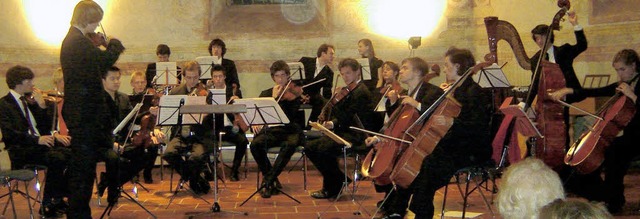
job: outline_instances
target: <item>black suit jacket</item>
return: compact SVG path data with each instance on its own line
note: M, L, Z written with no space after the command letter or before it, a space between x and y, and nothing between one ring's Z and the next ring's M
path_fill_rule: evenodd
M379 59L376 57L373 57L369 58L369 65L371 76L371 80L368 80L364 81L365 84L370 91L373 92L376 90L376 86L378 82L379 78L378 77L378 69L383 65L383 61Z
M320 71L318 75L314 77L315 72L317 67L316 64L316 58L308 57L303 57L298 61L303 64L305 73L305 79L304 84L308 84L325 78L326 80L322 82L309 86L304 88L305 93L309 94L311 98L316 98L320 95L327 99L331 98L332 93L333 79L334 73L330 67L326 66Z
M114 39L110 40L105 52L93 45L90 39L84 36L81 31L72 26L62 43L60 56L61 66L63 71L65 86L65 103L62 110L63 116L70 132L71 136L75 138L82 136L89 138L93 138L96 134L105 134L110 136L111 130L107 127L112 124L107 104L101 79L101 76L106 73L109 67L113 66L124 49L120 41Z
M347 96L333 106L331 112L331 120L333 123L335 133L353 144L356 151L362 151L367 149L364 146L364 140L366 136L364 133L350 129L349 126L364 128L371 131L374 129L371 119L373 112L372 101L371 103L372 98L371 94L366 86L361 81Z
M8 150L13 150L22 147L34 147L38 146L38 140L39 136L35 135L29 134L29 129L28 122L21 109L14 97L10 93L0 99L0 127L2 134L3 132L2 139L5 144L5 148ZM46 109L42 109L36 104L29 104L28 106L37 124L37 128L41 135L48 135L50 130L47 130L47 126L51 126L46 121Z
M576 41L576 45L565 44L561 46L554 46L554 54L556 63L558 64L564 76L566 84L566 87L577 89L581 88L581 84L577 78L575 71L573 67L573 62L575 58L588 48L588 44L583 30L580 31L575 31ZM536 68L538 60L540 56L540 51L538 51L531 59L532 72L534 72ZM568 95L567 98L567 103L579 102L585 98L578 98L573 95ZM537 94L538 84L538 79L533 79L532 94ZM534 98L528 98L530 99L527 105L530 106Z

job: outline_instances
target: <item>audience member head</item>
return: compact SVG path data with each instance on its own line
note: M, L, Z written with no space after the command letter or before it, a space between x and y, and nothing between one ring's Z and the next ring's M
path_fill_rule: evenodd
M540 208L557 199L564 199L565 197L563 186L558 174L542 162L542 160L535 158L528 158L524 160L514 164L507 168L502 177L502 182L497 197L497 204L499 212L503 218L537 218Z
M543 207L540 211L538 218L543 219L609 219L613 218L606 208L602 203L588 202L584 200L574 199L558 199L553 202Z

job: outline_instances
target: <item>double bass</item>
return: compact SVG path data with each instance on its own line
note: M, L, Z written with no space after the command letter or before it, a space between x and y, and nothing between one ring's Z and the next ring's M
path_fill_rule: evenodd
M636 112L635 103L621 92L618 92L613 96L598 110L597 115L603 120L598 120L591 126L587 132L583 133L579 139L571 145L564 159L565 164L575 167L578 172L582 174L588 174L599 168L604 161L604 152L620 132L624 129L634 116ZM632 81L638 80L638 74Z
M375 183L379 185L386 185L392 183L390 176L399 154L410 145L406 141L388 140L376 143L364 159L362 165L362 172L365 176L372 177ZM412 106L404 103L402 106L394 111L387 122L383 127L383 135L403 140L407 139L418 134L419 128L408 129L420 116L418 110ZM427 74L421 83L427 83L433 78L439 76L440 70L438 65L433 66L434 73ZM412 127L421 127L423 121L419 121L417 126Z

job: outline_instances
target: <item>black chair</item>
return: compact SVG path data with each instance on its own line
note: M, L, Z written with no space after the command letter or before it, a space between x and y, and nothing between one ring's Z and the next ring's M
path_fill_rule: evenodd
M453 177L454 181L450 183L455 183L463 199L462 219L465 217L468 200L469 196L476 190L481 196L486 206L492 215L495 216L490 204L493 202L493 196L497 191L497 187L494 180L499 176L499 172L495 167L495 165L489 164L485 165L479 165L462 168L457 171L456 172ZM445 188L441 213L441 218L444 218L447 195L449 185L446 185ZM488 200L483 191L491 192L491 201ZM462 188L461 184L464 184L464 191Z
M14 218L18 218L17 217L13 195L15 193L19 194L24 195L28 205L30 213L30 218L34 218L33 209L30 201L32 198L29 194L29 182L35 178L36 176L34 172L30 170L23 169L21 170L16 170L0 171L0 180L8 189L8 193L4 194L0 198L5 198L3 197L9 196L9 201L5 205L2 215L5 215L7 208L10 202L12 207ZM13 186L12 181L23 182L25 190L24 192L18 190L18 182Z

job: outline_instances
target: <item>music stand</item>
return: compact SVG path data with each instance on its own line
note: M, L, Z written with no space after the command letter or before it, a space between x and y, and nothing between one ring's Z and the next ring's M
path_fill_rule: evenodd
M250 126L257 125L262 125L267 128L271 125L281 125L290 123L288 118L278 103L271 97L267 97L263 98L248 98L235 100L235 104L243 104L247 105L247 112L240 117ZM272 182L264 182L260 187L239 205L242 206L247 202L261 190ZM283 194L299 204L301 203L300 201L276 187L274 187L275 190Z
M243 104L238 104L236 99L236 104L229 105L225 104L221 105L210 105L206 104L198 105L186 105L181 107L179 114L212 114L213 122L213 132L215 133L215 114L238 113L247 113L247 107ZM214 179L214 202L209 212L204 212L189 216L189 218L205 214L212 213L216 213L222 211L218 201L218 187L217 164L217 149L214 149L213 169ZM232 213L239 214L248 215L248 212L229 212Z
M369 59L367 58L360 58L356 59L361 66L361 79L367 81L372 79L372 75L370 66Z
M206 79L211 79L211 71L214 65L221 65L221 58L217 56L199 56L201 57L196 57L196 62L198 62L202 70L200 77L201 80Z
M291 74L290 75L291 80L298 81L304 81L305 79L304 72L304 65L300 62L288 62L290 63L285 63L289 66ZM298 78L293 77L297 74L298 74Z
M163 85L178 84L178 75L179 71L178 71L176 62L156 62L156 75L155 75L153 79L152 84L159 84ZM162 72L159 74L157 74L158 72Z
M117 175L116 182L109 182L118 184L117 189L119 192L119 197L124 197L137 205L145 211L154 218L158 218L139 202L125 191L120 184L120 150L116 151L117 158L116 163L116 167ZM138 115L138 111L139 113L142 103L138 103L129 113L117 126L112 132L113 135L115 135L122 130L133 117ZM109 216L115 205L115 201L114 203L109 202L107 206L103 212L100 218L104 218L105 214ZM132 131L133 124L135 120L131 121L130 131ZM124 196L121 195L124 194Z

